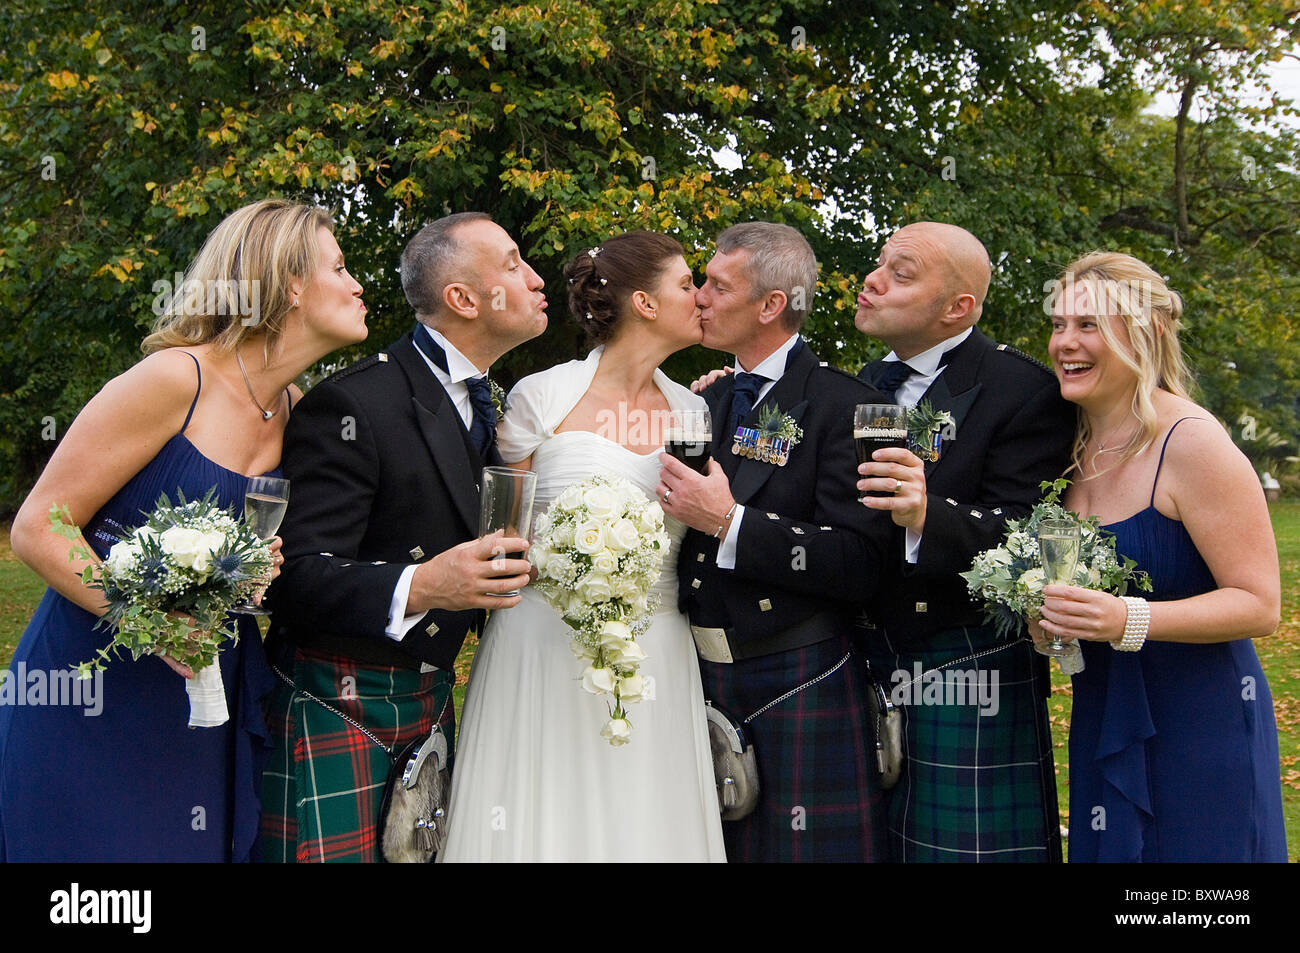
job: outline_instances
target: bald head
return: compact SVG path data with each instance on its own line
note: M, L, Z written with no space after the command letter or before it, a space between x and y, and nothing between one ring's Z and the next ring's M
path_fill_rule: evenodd
M854 321L859 330L888 344L904 361L968 329L979 320L992 275L988 254L979 240L963 228L943 223L919 222L898 229L883 245L876 268L866 278Z
M913 239L933 252L932 261L943 270L945 295L950 298L965 294L973 296L972 324L979 319L991 279L991 263L985 246L970 232L958 226L937 222L917 222L899 229L889 240Z

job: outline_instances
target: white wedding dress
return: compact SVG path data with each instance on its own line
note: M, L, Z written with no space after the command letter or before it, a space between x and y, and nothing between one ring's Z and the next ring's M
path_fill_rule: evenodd
M599 734L608 717L605 700L584 690L580 678L584 665L569 649L569 628L539 593L527 587L518 606L492 614L473 663L455 756L447 842L439 861L724 861L725 856L696 652L686 619L677 610L676 554L686 527L668 518L671 545L656 587L661 602L649 630L637 640L648 656L639 671L654 679L656 698L627 706L633 730L629 744L614 748ZM660 472L659 450L640 455L593 432L553 432L589 388L603 349L598 347L585 361L574 361L523 379L511 393L498 436L500 451L508 462L532 457L537 478L534 519L568 486L597 473L623 477L652 495ZM672 408L703 407L703 401L656 370L655 381Z

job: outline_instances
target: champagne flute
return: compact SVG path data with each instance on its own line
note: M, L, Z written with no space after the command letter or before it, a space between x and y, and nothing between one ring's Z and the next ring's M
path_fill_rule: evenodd
M712 426L710 412L706 409L670 410L664 433L664 446L667 453L701 474L706 474L711 456Z
M244 514L246 523L260 539L269 540L275 536L286 512L289 495L289 480L276 477L258 476L249 478L245 494ZM231 611L250 615L267 616L268 612L249 600L244 601L231 607Z
M485 467L482 474L480 505L480 538L502 530L506 536L527 539L530 528L536 481L535 471L501 467ZM493 553L496 558L524 559L525 553ZM496 594L504 598L519 595L520 589Z
M859 465L872 461L872 455L875 450L887 448L907 449L908 443L907 420L907 406L894 404L860 404L855 408L853 433ZM859 493L859 500L868 497L886 497L894 495L892 491L867 490Z
M1044 584L1068 584L1072 582L1081 552L1081 527L1076 521L1065 519L1044 519L1039 522L1037 531L1040 556L1044 572ZM1034 644L1037 652L1051 657L1064 658L1077 656L1081 650L1076 642L1064 643L1057 637L1051 637L1047 642Z

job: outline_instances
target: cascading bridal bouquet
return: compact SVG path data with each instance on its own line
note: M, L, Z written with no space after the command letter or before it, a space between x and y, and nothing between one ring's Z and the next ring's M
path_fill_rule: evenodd
M96 625L114 628L113 639L92 659L77 666L81 678L88 678L125 648L135 661L147 654L165 653L193 670L196 677L185 681L191 704L190 726L214 726L228 721L219 667L215 663L221 644L239 637L226 618L230 607L256 593L269 579L272 560L269 541L261 540L249 525L215 503L211 490L201 500L187 501L181 493L175 506L163 493L144 524L124 534L100 563L84 542L73 547L68 558L92 560L82 573L82 584L103 592L109 608ZM82 537L66 506L50 505L51 526L60 535L75 542Z
M1075 522L1081 529L1080 552L1071 584L1124 596L1130 583L1145 591L1152 591L1148 574L1136 569L1136 562L1128 557L1117 557L1113 534L1100 528L1100 519L1095 516L1084 519L1060 505L1059 497L1071 481L1060 479L1039 484L1045 495L1024 520L1008 520L1003 545L978 553L970 570L959 574L966 582L970 593L984 601L985 622L992 625L1000 638L1015 634L1024 619L1037 619L1042 606L1045 577L1038 541L1038 526L1045 520L1063 520Z
M574 631L569 645L576 656L588 663L582 675L583 688L594 694L610 696L609 717L600 734L616 747L629 742L631 727L625 705L653 698L653 685L637 672L646 655L634 639L648 628L659 599L650 593L669 545L660 505L631 483L616 477L594 476L567 487L536 522L529 558L539 572L534 586Z

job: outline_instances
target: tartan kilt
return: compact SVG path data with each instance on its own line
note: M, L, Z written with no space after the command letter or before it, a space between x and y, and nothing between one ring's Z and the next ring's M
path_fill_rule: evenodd
M392 764L388 755L358 730L277 678L267 719L275 748L263 776L262 859L267 862L381 862L377 823L384 787ZM450 748L454 735L454 707L449 701L455 674L440 670L424 674L409 670L367 666L342 656L296 649L277 666L300 687L343 712L375 734L382 742L397 749L430 732L437 714Z
M941 631L926 639L924 650L898 643L881 630L867 631L871 671L903 713L905 766L897 785L887 793L891 860L898 862L1061 862L1061 846L1047 697L1050 688L1046 666L1027 640L998 640L990 628L971 626ZM978 701L967 692L941 696L933 680L922 679L907 690L902 685L936 666L957 662L950 671L973 673L990 693ZM1002 649L971 661L959 662L968 655L1002 645Z
M883 796L867 729L869 708L861 663L852 657L829 676L758 715L745 728L755 752L760 782L759 804L747 818L722 823L728 862L859 862L885 859ZM776 698L835 667L852 649L848 636L839 636L814 645L727 664L700 661L705 697L735 720L743 720Z

